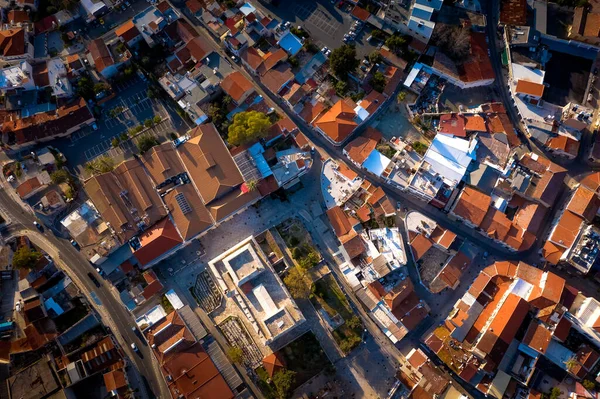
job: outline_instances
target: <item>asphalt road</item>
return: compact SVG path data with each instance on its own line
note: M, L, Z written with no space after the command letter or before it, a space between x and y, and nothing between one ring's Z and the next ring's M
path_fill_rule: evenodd
M111 291L111 285L100 277L92 266L83 255L78 252L67 240L57 238L47 228L42 235L33 227L34 216L26 212L1 188L0 193L0 202L4 211L8 213L11 223L2 234L19 232L26 235L37 245L49 254L55 261L77 284L82 292L87 296L90 303L102 317L105 325L109 326L133 365L146 380L152 392L147 392L148 397L171 398L170 393L154 361L150 348L135 335L131 329L134 324L132 317L122 304L115 297ZM87 275L88 271L93 273L102 285L99 289L94 285ZM98 306L90 296L91 291L95 293L103 305ZM140 351L139 355L133 352L130 347L130 343L135 343Z

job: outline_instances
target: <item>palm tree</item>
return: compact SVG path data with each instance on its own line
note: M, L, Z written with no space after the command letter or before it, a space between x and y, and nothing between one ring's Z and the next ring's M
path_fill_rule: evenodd
M254 179L247 181L246 184L247 187L250 192L256 191L258 188L258 180Z

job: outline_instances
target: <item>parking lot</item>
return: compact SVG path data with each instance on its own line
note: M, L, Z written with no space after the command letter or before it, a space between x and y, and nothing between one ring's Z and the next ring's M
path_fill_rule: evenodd
M168 122L163 122L150 130L149 134L154 134L158 136L165 136L178 129L174 128L171 122L173 118L180 118L167 110L160 100L147 98L147 84L137 77L128 82L113 86L119 96L107 102L102 110L102 116L96 120L97 131L90 127L86 127L74 133L68 138L57 140L56 147L64 153L70 165L76 169L87 161L105 153L109 153L113 155L122 154L130 149L123 143L117 148L112 148L111 142L114 137L118 136L136 126L143 124L145 120L150 119L157 115Z
M310 35L311 39L318 45L322 46L326 46L332 49L339 47L343 42L343 35L349 31L353 21L350 14L337 8L327 0L320 0L314 1L302 0L293 3L289 5L282 1L278 6L271 4L254 3L255 6L263 9L265 13L269 14L283 21L289 21L295 26L302 25Z
M86 162L99 156L104 155L114 158L118 158L124 154L135 153L137 144L141 139L150 136L155 137L160 141L168 140L168 134L174 131L169 120L166 120L148 129L141 134L132 139L121 142L117 147L113 147L111 141L113 140L106 140L99 143L84 151Z

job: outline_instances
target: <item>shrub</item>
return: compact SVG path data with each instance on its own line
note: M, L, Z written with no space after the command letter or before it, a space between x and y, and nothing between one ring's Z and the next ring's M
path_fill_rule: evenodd
M299 244L299 240L294 236L290 238L289 243L289 244L291 247L295 247Z
M416 141L412 143L413 150L414 149L418 154L423 155L424 155L428 147L428 146L424 144L419 141Z
M54 184L60 184L69 181L70 177L69 173L65 170L61 169L54 172L50 175L51 179Z
M117 148L120 143L120 139L118 137L114 137L111 141L111 143L112 147Z
M299 65L299 61L297 57L293 56L292 56L288 58L288 62L291 66L293 68L297 68Z
M147 136L142 138L137 142L137 146L141 154L143 154L150 149L155 146L159 144L159 143L155 137L151 136Z
M297 247L294 247L292 250L292 255L293 259L297 260L301 259L303 254L301 249Z
M161 122L162 120L161 116L157 115L155 115L152 120L154 124L157 124Z

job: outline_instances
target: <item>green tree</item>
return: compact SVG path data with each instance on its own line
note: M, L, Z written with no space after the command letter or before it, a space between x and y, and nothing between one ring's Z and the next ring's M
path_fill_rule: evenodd
M119 146L120 142L120 141L119 137L114 137L111 141L111 146L115 148Z
M227 355L228 357L233 363L240 364L243 362L243 353L242 349L236 346L230 346L227 351Z
M332 51L329 60L332 71L339 79L346 80L349 73L353 72L360 64L360 60L356 56L356 50L354 46L346 44Z
M144 121L144 125L147 129L148 128L152 127L154 123L153 124L153 120L149 118Z
M596 387L596 384L592 381L587 379L583 381L582 384L585 388L591 391L594 391Z
M84 166L85 170L92 174L98 174L110 172L114 169L115 165L113 158L106 156L101 156L88 162Z
M334 87L337 95L341 97L346 97L348 92L348 85L345 81L341 80L338 80L335 85Z
M397 99L400 103L405 101L407 93L405 92L407 91L400 91L397 96Z
M393 52L397 54L401 53L402 51L405 47L407 43L406 39L403 37L399 35L393 35L386 39L385 43L388 48Z
M424 155L428 147L428 146L424 144L419 141L416 141L412 143L413 150L414 149L418 154L423 155Z
M374 64L379 63L383 61L383 57L378 51L374 51L370 53L368 57L369 61Z
M92 99L93 99L95 95L94 90L94 85L91 79L87 77L82 77L78 82L76 92L77 90L77 94L87 100Z
M383 40L386 38L386 34L382 31L378 29L376 29L371 32L371 35L374 39L379 40Z
M98 83L94 85L93 90L95 94L98 94L108 89L108 86L104 83Z
M258 188L258 180L254 179L253 179L246 182L246 187L247 185L248 190L252 192L257 190Z
M159 115L155 115L152 119L153 123L156 124L160 123L162 120L161 116Z
M150 149L160 143L157 140L154 136L144 136L146 137L142 137L137 143L137 146L141 154L143 154Z
M295 382L296 372L287 369L283 369L274 374L272 380L275 386L277 394L279 399L287 399L291 393L291 389Z
M51 179L51 181L55 184L60 184L69 181L70 177L69 173L65 170L61 169L54 172L50 175Z
M382 93L384 89L386 84L385 76L380 72L375 72L372 77L370 81L370 84L372 88L378 92Z
M229 144L236 146L242 145L248 143L265 136L271 124L270 120L264 113L256 111L244 111L236 114L233 119L233 123L228 127L228 140Z
M12 263L13 267L17 269L29 269L33 268L42 255L38 251L32 250L27 246L23 246L17 250L13 256Z
M297 57L293 56L292 56L288 58L288 62L291 66L292 68L296 68L298 67L300 63Z
M356 316L352 316L351 318L345 321L345 324L350 328L354 330L355 330L362 327L362 323L358 317Z
M284 282L290 293L294 298L307 299L310 294L310 282L306 274L306 272L298 267L291 267L284 279Z

